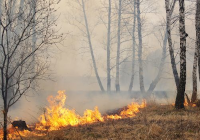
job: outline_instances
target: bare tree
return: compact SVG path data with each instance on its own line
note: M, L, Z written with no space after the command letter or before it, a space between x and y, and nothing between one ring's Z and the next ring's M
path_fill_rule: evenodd
M197 0L196 5L196 41L198 52L198 63L199 77L199 81L200 79L200 1L198 0Z
M56 43L60 41L61 37L55 30L56 23L56 19L52 17L56 10L52 7L58 2L54 0L37 0L25 1L21 0L19 4L19 1L7 0L2 0L0 7L1 7L0 28L1 32L0 33L1 38L0 41L0 59L1 57L0 66L0 87L3 103L3 108L4 122L3 126L4 132L4 140L7 140L7 122L8 112L11 106L18 102L22 96L27 94L30 89L32 88L32 84L37 82L39 80L48 78L47 71L49 67L48 58L48 53L46 53L49 47ZM35 71L32 71L32 61L33 55L35 58ZM37 35L39 39L34 44L31 38ZM33 9L33 5L35 5L34 11Z
M166 57L166 53L167 39L167 32L166 32L164 37L163 44L162 52L162 56L159 68L158 74L157 75L150 85L148 91L147 92L151 94L160 80L161 78L161 76L163 72L165 61Z
M135 72L135 52L136 40L135 36L136 24L136 0L132 0L135 1L133 3L134 7L133 16L134 16L132 30L132 68L131 75L131 79L129 87L129 92L131 92L133 87L134 78Z
M150 85L149 90L148 88L148 93L152 93L156 86L160 80L161 79L161 75L163 74L164 67L166 56L167 51L166 53L167 48L165 47L167 47L167 43L168 37L167 26L166 28L165 35L163 41L162 56L160 64L158 73L157 75ZM169 11L170 17L171 17L173 13L176 2L177 1L173 1L169 10L171 11Z
M195 46L194 58L193 65L192 77L193 81L192 79L193 83L193 88L191 100L191 103L194 103L197 99L197 67L198 57L198 53L197 42Z
M171 30L171 19L172 13L169 4L169 0L165 0L166 15L167 23L167 27L168 39L169 51L171 60L171 64L174 77L174 78L176 85L177 90L178 92L179 78L178 73L177 71L175 59L174 55L174 51L172 43ZM177 1L175 0L172 2L174 3ZM175 7L175 4L174 5Z
M120 88L119 77L119 73L120 59L120 53L121 39L121 20L122 6L122 0L119 0L118 15L118 30L117 37L118 35L117 50L116 65L116 80L115 82L116 92L120 92Z
M199 81L200 79L200 56L199 58L200 50L200 0L196 0L196 39L195 52L194 56L193 69L193 92L191 100L192 104L193 103L197 100L197 64L198 62L199 76Z
M136 4L137 6L137 15L138 31L138 38L139 40L138 53L139 69L139 73L140 87L140 91L144 93L145 91L144 83L143 70L143 66L142 57L143 53L141 52L143 52L143 48L142 35L141 19L140 15L141 17L140 6L140 0L137 0Z
M104 92L105 91L99 75L97 66L95 57L94 52L91 36L90 28L89 27L87 15L86 10L86 5L85 7L86 1L84 0L75 0L71 2L75 2L81 9L81 13L83 14L83 19L84 17L83 22L85 23L82 23L82 21L77 20L75 16L75 20L84 28L78 27L80 26L73 23L73 25L77 27L79 30L83 32L87 39L87 42L89 46L89 49L92 60L92 64L95 74L97 81L102 92Z
M180 109L184 108L185 94L186 78L186 37L188 36L185 30L185 1L183 0L179 0L179 24L180 40L180 75L179 86L177 95L175 104L175 108Z
M107 92L110 92L111 90L111 75L110 60L110 53L111 39L111 8L112 10L111 0L109 0L108 15L108 26L107 41Z

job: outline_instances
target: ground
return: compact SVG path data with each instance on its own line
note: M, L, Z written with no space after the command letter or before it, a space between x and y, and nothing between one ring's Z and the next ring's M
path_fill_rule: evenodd
M121 120L109 120L105 122L101 122L89 125L80 126L63 128L56 131L46 132L47 135L42 137L33 137L31 136L24 139L28 140L139 140L137 139L146 140L159 140L163 139L176 140L174 139L181 140L200 140L200 108L194 107L186 107L186 109L178 111L174 109L174 106L170 105L162 105L152 104L141 110L135 117Z

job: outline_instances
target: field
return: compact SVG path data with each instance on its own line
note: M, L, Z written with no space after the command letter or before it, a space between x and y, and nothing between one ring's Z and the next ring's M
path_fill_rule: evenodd
M159 140L163 139L176 140L174 139L183 140L200 140L200 109L196 107L186 107L186 109L179 111L175 110L173 105L159 105L154 103L150 103L146 108L141 109L139 113L135 117L119 120L108 120L108 121L85 125L72 127L63 128L59 130L53 131L50 132L46 131L46 136L36 137L30 136L23 139L30 140L133 140L137 139L146 140Z

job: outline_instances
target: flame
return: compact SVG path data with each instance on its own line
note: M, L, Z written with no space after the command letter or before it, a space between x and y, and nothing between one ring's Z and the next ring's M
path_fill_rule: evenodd
M28 137L33 136L45 136L45 133L40 133L42 132L38 133L33 131L25 130L21 131L16 127L17 128L11 127L8 129L8 139L21 139L21 137L25 137L30 136ZM3 130L1 130L0 133L0 139L3 139Z
M96 106L94 110L87 110L85 111L83 116L81 116L78 114L75 113L77 112L73 109L74 110L70 110L64 107L66 99L66 96L65 91L58 91L58 95L56 97L50 96L48 97L48 101L50 106L46 108L46 112L40 116L39 121L40 119L40 123L38 123L36 129L39 130L43 130L48 128L50 130L57 130L60 128L70 126L75 126L80 125L89 124L97 122L103 122L108 119L120 119L129 117L133 117L139 112L139 108L144 108L145 106L145 101L143 101L142 105L140 105L137 103L132 103L125 108L118 116L118 114L105 116L102 116L97 107Z
M65 91L58 91L58 95L54 98L53 96L48 97L48 101L50 105L50 106L46 108L46 112L40 116L39 121L40 119L40 123L38 123L36 129L39 130L43 130L43 129L48 127L49 130L57 130L62 127L71 126L73 126L93 123L98 121L103 122L104 120L100 113L97 106L96 108L95 106L95 110L87 110L84 112L84 116L82 118L80 115L76 114L75 110L70 110L64 107L64 106L66 99Z
M143 101L142 105L140 105L137 103L130 103L132 104L128 105L128 109L124 110L120 113L121 116L128 117L134 117L136 114L137 113L139 112L139 108L144 108L146 105L145 101Z
M187 99L185 99L184 104L185 107L191 106L189 107L196 107L196 104L194 103L188 103ZM175 103L172 103L172 106L175 106ZM162 105L162 104L161 103L161 105Z
M10 127L9 136L13 139L21 138L19 136L19 135L24 137L29 136L43 136L44 134L45 133L40 133L49 130L47 131L57 130L61 128L69 126L73 126L89 124L97 122L104 122L109 119L113 119L113 120L126 118L130 117L134 117L139 111L140 107L141 108L147 107L146 106L145 100L141 105L137 103L132 103L126 107L118 114L103 116L101 114L98 109L98 107L95 107L94 110L86 110L82 116L76 113L77 112L73 109L69 109L65 108L65 102L67 97L65 93L65 91L58 91L58 95L54 97L55 96L49 96L47 99L49 103L49 106L44 109L43 114L39 116L39 123L37 123L35 129L32 131L27 130L21 131L17 131L16 132L17 128ZM2 138L3 134L0 134L0 138ZM38 131L41 131L39 134Z

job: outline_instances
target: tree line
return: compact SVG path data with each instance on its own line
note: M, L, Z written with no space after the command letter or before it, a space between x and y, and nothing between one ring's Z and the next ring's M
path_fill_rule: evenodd
M150 13L157 7L152 5L154 5L155 1L149 2L150 1L132 0L113 0L103 1L102 7L105 9L101 20L106 27L107 32L107 36L105 39L106 44L104 44L106 47L107 58L106 64L107 82L106 89L102 83L102 79L100 78L95 56L94 49L95 48L92 43L91 31L90 27L88 23L88 13L85 5L89 3L89 1L81 0L76 0L72 3L78 5L76 8L80 10L83 14L84 23L81 23L81 19L77 22L82 24L81 30L88 43L93 64L93 69L95 73L97 81L101 91L111 93L111 85L112 78L111 71L115 68L114 72L115 86L115 91L120 93L120 67L128 58L131 66L131 72L129 85L127 91L131 92L134 88L134 81L137 70L139 74L139 84L141 93L145 93L147 96L151 95L154 90L161 79L165 69L164 65L165 65L167 56L169 55L171 66L172 71L177 94L175 104L175 108L179 109L184 108L185 96L186 94L187 100L194 104L197 99L197 64L199 68L200 66L198 62L200 61L199 54L199 11L199 1L192 1L193 6L190 7L189 13L186 9L185 3L188 1L182 0L165 0L164 4L165 12L164 28L162 42L162 56L160 60L157 74L150 84L148 89L145 89L144 80L144 51L144 39L145 30L145 21L145 17L141 15L145 10ZM188 34L186 30L186 22L188 14L195 16L194 15L196 11L195 25L196 29L196 35L194 51L193 70L192 74L193 84L193 93L190 101L189 96L185 93L186 85L187 71L186 67L187 57L186 58L188 44L187 43ZM179 29L178 33L179 41L178 47L179 63L176 62L177 53L175 53L172 32L174 28ZM122 48L122 43L130 41L132 45L129 49L129 57L121 54L125 51ZM115 65L111 64L111 61L113 61L111 54L116 56L114 57ZM179 14L174 14L175 9L179 11ZM141 10L141 5L146 6L146 8ZM75 27L79 27L77 23Z

